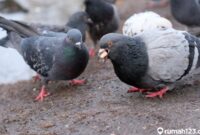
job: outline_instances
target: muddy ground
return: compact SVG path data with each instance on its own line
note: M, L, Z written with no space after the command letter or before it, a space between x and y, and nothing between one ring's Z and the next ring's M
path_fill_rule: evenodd
M109 61L103 65L96 60L98 59L92 59L87 67L86 72L79 77L87 79L87 84L80 86L69 86L67 82L51 83L48 88L51 94L44 102L35 102L34 97L38 94L38 90L40 86L40 82L34 83L31 81L26 81L11 85L6 85L0 86L0 135L156 135L158 126L167 129L172 129L191 128L200 129L200 84L198 84L173 91L166 94L163 99L146 99L143 95L135 93L131 94L126 93L126 92L130 86L123 83L117 78ZM128 0L123 3L119 3L120 7L121 18L124 19L133 13L143 11L145 10L145 2L142 0L135 2L131 0ZM169 8L155 9L155 11L171 19L176 28L184 29L184 27L173 20L173 19L170 15Z

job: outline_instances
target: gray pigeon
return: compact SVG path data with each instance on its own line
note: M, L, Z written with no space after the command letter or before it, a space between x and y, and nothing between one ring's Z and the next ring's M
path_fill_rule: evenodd
M67 33L60 36L50 36L40 35L36 32L34 30L25 28L21 29L23 25L17 25L19 24L1 17L0 20L0 26L6 30L11 31L20 35L21 39L20 44L16 44L20 50L21 53L24 59L30 67L42 76L43 84L40 94L36 98L36 100L43 100L44 97L48 95L45 88L49 80L71 80L78 77L82 73L86 67L88 62L89 56L88 51L84 43L83 44L82 36L81 32L77 29L70 29ZM74 83L84 83L84 81L71 81Z
M187 26L188 26L190 31L197 35L200 35L200 29L197 29L197 27L200 27L200 1L198 0L170 0L171 10L172 14L178 22L179 22ZM194 28L194 29L191 28L195 27Z
M68 21L65 26L64 29L59 29L55 31L56 30L51 31L53 30L47 30L45 32L43 27L42 30L43 30L42 33L49 36L53 35L51 36L61 36L61 35L66 33L67 32L71 29L74 28L79 29L82 34L83 40L85 43L86 35L86 31L90 30L88 25L93 23L91 19L89 17L87 13L83 11L78 11L80 12L77 12L73 14L69 17ZM56 33L58 32L66 32L64 33ZM58 34L60 35L57 35Z
M80 30L83 36L83 41L85 41L86 35L86 31L90 30L89 29L89 25L92 24L93 24L93 22L87 13L83 11L79 11L81 12L77 12L72 15L69 19L65 27L65 31L67 31L71 28L75 28Z
M116 74L120 80L134 87L127 92L134 92L138 91L143 92L147 92L147 97L155 97L157 96L162 97L165 92L173 89L177 87L176 83L177 84L181 84L184 79L193 74L200 65L200 40L196 37L186 32L176 30L172 29L168 29L164 30L153 30L147 31L139 35L132 38L121 34L112 33L106 35L101 38L100 43L99 57L105 59L107 58L111 60Z
M84 1L85 7L85 11L89 16L91 19L93 23L90 23L89 26L89 33L95 45L97 44L97 43L103 35L113 32L117 31L119 27L119 16L115 5L111 1L113 0L86 0ZM95 54L94 50L90 50L90 54L93 55Z

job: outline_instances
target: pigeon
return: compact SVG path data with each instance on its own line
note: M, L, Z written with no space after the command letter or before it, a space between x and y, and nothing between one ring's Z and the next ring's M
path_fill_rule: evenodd
M53 36L43 35L39 34L32 29L28 29L19 24L1 17L0 20L0 26L6 30L11 31L20 35L21 39L20 44L14 44L19 46L19 51L28 65L42 77L43 85L39 94L36 98L36 100L43 100L45 96L47 96L50 94L46 90L46 86L48 83L48 81L67 80L72 80L78 77L85 69L87 65L89 56L88 51L83 41L81 32L77 29L71 29L64 35L60 36L59 33ZM71 82L74 84L83 84L84 80L75 80Z
M72 28L75 28L80 30L83 36L83 41L85 41L86 37L86 30L87 32L89 28L88 25L93 24L92 20L91 19L86 12L82 11L81 11L74 13L69 19L65 27L65 31L67 31Z
M193 27L199 27L200 25L200 1L198 0L170 0L170 2L171 10L172 14L177 21L191 28ZM188 29L192 32L197 35L200 34L199 31L199 29L195 31L193 31L192 29ZM194 28L194 30L197 29L195 28Z
M181 84L183 80L194 73L200 65L200 40L196 37L188 33L183 31L179 31L172 28L171 29L161 30L156 29L147 31L134 37L131 37L116 33L112 33L104 35L100 40L99 45L100 43L99 57L105 60L110 59L113 65L116 74L123 83L134 86L127 92L141 92L146 93L146 97L162 97L168 90L172 90L179 87L175 84Z
M123 35L124 35L128 36L133 37L139 34L149 30L156 29L165 29L172 28L172 23L167 19L163 17L162 17L156 13L151 11L146 11L148 12L137 13L139 14L134 14L126 20L122 28Z
M105 2L109 2L110 3L115 4L117 0L104 0Z
M82 34L83 40L85 43L86 31L88 31L88 24L92 23L91 19L89 17L86 12L82 11L80 11L75 13L70 16L68 21L65 26L52 26L37 24L30 24L30 25L23 22L17 21L12 21L16 23L20 29L25 29L23 30L29 32L30 28L32 33L33 31L36 35L39 34L51 36L56 36L54 35L60 36L64 34L65 35L67 31L68 31L73 28L79 29L80 30ZM0 45L3 45L9 47L7 46L11 45L6 42L11 41L13 45L14 44L16 44L16 39L17 41L19 37L17 35L15 30L15 34L14 35L12 31L9 31L8 36L0 40ZM14 45L14 47L18 47L15 45ZM22 27L19 26L24 26ZM28 30L25 30L26 29Z
M114 32L118 30L119 26L119 17L116 6L111 2L109 2L106 0L86 0L84 1L85 7L85 11L89 16L91 19L93 23L90 23L89 26L89 33L95 45L96 45L99 39L104 35L108 33ZM90 52L91 55L94 54L94 49L91 49Z

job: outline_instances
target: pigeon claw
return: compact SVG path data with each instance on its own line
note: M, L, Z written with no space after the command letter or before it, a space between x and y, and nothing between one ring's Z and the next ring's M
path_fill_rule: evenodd
M159 91L150 93L145 96L148 98L152 98L157 97L162 98L165 93L169 90L168 87L165 87L160 90Z
M40 75L38 73L37 75L33 77L33 82L36 83L37 81L41 81Z
M78 85L82 85L86 83L86 81L84 80L78 80L77 79L69 81L69 84L73 86Z
M95 54L95 49L94 48L90 48L89 51L89 55L92 59L94 57L96 53Z
M144 89L142 89L135 87L131 87L127 92L127 93L131 93L138 92L143 93L149 90Z
M34 99L37 101L43 101L45 97L49 96L50 95L46 90L44 85L43 85L38 96Z

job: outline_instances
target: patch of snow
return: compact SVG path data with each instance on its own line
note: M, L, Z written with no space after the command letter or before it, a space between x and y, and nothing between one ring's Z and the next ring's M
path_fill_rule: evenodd
M1 39L7 36L7 32L0 27L0 39Z
M5 17L6 19L19 20L17 21L25 20L25 18L26 14L21 12L17 12L15 13L10 14L4 13L0 13L0 16Z
M21 55L14 49L10 48L8 48L0 47L0 55L1 53L0 62L1 63L0 70L0 84L15 83L19 81L26 80L30 80L35 74L36 73L32 70L30 68L25 62Z

